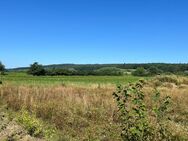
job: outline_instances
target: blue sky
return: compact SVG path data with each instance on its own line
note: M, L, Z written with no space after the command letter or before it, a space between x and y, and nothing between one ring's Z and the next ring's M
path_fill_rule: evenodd
M186 0L0 0L0 60L9 68L14 67L27 66L35 61L45 64L70 63L143 63L160 62L183 63L188 63L188 57L188 1Z

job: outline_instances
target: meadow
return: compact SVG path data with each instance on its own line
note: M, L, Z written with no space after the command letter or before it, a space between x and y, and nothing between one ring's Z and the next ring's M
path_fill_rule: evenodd
M112 93L115 89L117 84L125 84L134 82L142 78L129 75L125 76L39 76L41 77L29 75L23 72L11 72L2 76L2 80L3 84L1 87L1 95L8 107L17 113L19 113L23 108L31 113L36 116L37 119L41 119L49 124L54 126L57 130L61 139L58 140L95 140L102 139L119 140L118 127L113 120L114 111L117 109L113 100ZM63 133L63 138L61 135ZM51 140L55 140L54 138Z
M6 106L12 118L17 116L17 121L25 127L30 135L47 140L62 141L81 141L79 140L88 141L88 140L95 141L115 141L122 140L121 133L121 122L118 115L118 107L112 95L115 90L116 92L116 85L120 84L124 85L136 82L141 79L146 80L143 90L146 95L146 103L150 106L151 101L149 100L154 89L160 90L162 96L170 95L172 98L172 111L169 112L171 120L168 124L169 129L173 134L173 138L170 140L178 140L186 141L188 136L187 132L188 130L188 113L187 108L188 98L187 94L188 88L188 80L186 77L174 76L160 76L151 78L137 77L129 75L125 76L44 76L40 77L28 75L24 73L9 73L3 76L3 85L0 86L1 96L1 100Z
M10 83L20 85L30 84L31 85L49 85L68 84L72 84L81 85L85 86L95 84L113 84L111 85L122 84L131 83L136 81L144 77L138 77L130 75L122 76L39 76L41 77L29 75L24 72L11 72L4 75L3 74L2 79L4 83Z

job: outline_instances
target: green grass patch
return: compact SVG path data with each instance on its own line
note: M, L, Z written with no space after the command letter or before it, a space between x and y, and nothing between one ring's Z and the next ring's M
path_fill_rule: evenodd
M24 84L25 86L26 84L33 85L44 85L69 84L87 85L90 84L121 84L132 83L144 77L138 77L130 75L118 76L34 76L26 74L26 73L11 72L9 73L8 73L2 77L2 81L6 83L10 83L20 85Z

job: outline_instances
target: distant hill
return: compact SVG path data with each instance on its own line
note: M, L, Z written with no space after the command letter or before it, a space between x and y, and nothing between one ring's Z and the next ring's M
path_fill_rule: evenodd
M91 71L101 69L101 68L112 67L123 69L135 69L139 67L143 67L144 69L148 69L152 66L156 67L164 72L169 72L173 73L180 72L188 71L188 64L179 64L161 63L146 63L138 64L134 63L136 64L59 64L45 65L44 68L47 69L54 69L52 68L59 69L73 69L79 71ZM28 67L22 67L18 68L8 69L8 71L27 71L28 69Z
M92 70L99 69L105 67L116 67L121 64L52 64L50 65L44 65L44 68L47 69L54 69L52 68L61 69L68 69L72 68L78 70L84 70L82 69L87 70ZM8 69L10 71L25 71L29 69L29 67L20 67L16 68Z

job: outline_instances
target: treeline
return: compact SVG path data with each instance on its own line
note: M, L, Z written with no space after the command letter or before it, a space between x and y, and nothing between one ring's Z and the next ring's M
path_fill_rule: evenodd
M144 63L142 64L68 64L52 65L44 66L45 69L58 68L62 68L66 69L73 68L76 70L81 70L79 71L86 70L84 71L96 70L102 68L109 67L113 67L123 69L136 69L141 67L147 70L151 67L155 67L164 72L169 72L174 73L188 71L188 64L175 64L159 63Z
M114 76L123 75L123 70L119 68L113 67L105 67L97 69L92 68L84 69L67 68L61 68L57 67L50 68L52 67L44 67L36 62L33 64L32 64L27 72L32 75L38 76L47 75L51 76L64 75L70 76L73 75L96 75L100 76L107 75L112 75Z
M71 68L80 71L91 71L103 68L113 67L121 69L126 69L126 70L130 69L145 68L143 69L148 70L152 67L155 67L163 72L173 73L177 73L181 72L188 71L188 64L176 64L158 63L147 63L143 64L68 64L52 65L44 66L45 69L59 68L62 69L69 69Z
M48 75L52 76L59 75L117 75L132 74L136 76L148 76L160 74L164 73L167 74L171 73L176 74L188 74L188 64L164 64L160 63L140 64L102 64L76 65L72 64L56 65L43 66L35 62L35 63L31 65L28 69L28 73L34 75Z

